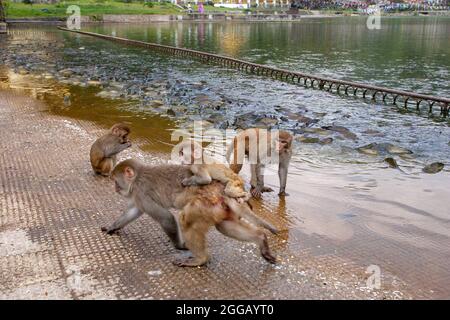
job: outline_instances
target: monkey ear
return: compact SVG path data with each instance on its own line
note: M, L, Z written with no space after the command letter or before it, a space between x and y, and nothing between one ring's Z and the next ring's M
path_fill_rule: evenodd
M125 177L130 180L134 178L135 174L134 170L130 167L125 167L124 172Z

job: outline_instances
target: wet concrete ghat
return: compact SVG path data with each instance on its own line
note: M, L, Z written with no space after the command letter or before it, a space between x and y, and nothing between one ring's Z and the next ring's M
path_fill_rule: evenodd
M443 97L439 97L386 88L372 85L322 77L309 74L280 69L219 55L199 51L190 49L175 47L105 35L97 33L74 30L58 27L58 29L96 37L129 45L140 46L182 57L188 57L199 60L206 63L217 64L258 75L265 76L284 81L295 83L316 89L325 90L332 93L350 95L376 101L381 101L395 105L403 105L405 109L412 105L414 106L419 113L424 107L429 114L438 113L445 118L449 116L449 109L450 99Z

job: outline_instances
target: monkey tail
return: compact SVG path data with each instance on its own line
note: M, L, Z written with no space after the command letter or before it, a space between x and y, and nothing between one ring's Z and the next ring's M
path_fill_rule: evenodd
M224 197L224 201L227 206L235 213L241 218L245 219L254 224L258 226L262 226L274 234L276 234L280 231L275 227L254 214L254 213L246 203L242 204L238 203L236 199L227 197Z

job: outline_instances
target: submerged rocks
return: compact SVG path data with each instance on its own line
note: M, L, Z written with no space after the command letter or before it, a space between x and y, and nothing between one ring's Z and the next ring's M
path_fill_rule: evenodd
M433 174L437 173L443 170L443 169L445 165L443 163L437 162L435 162L425 166L422 170L424 173Z

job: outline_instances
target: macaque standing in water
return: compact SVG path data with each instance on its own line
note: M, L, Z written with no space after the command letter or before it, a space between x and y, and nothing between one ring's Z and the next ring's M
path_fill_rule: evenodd
M275 152L277 157L279 166L278 173L280 184L279 196L289 195L285 192L289 165L292 154L292 145L293 137L288 131L279 131L273 132L255 128L253 129L247 129L239 133L233 140L227 151L227 159L230 163L230 167L235 173L239 173L242 168L245 156L249 157L251 169L251 193L253 197L257 198L261 197L261 192L273 192L271 188L264 186L264 180L263 173L264 167L270 158L273 158Z

